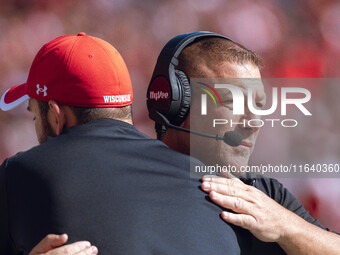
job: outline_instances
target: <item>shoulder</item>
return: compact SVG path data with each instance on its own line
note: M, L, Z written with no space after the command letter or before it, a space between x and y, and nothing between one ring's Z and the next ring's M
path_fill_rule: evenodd
M4 161L1 166L2 169L10 169L14 167L15 165L20 164L26 159L31 157L28 155L32 155L35 154L36 150L37 149L35 148L39 146L36 146L30 149L26 151L19 152L12 156L4 160Z
M21 185L26 182L30 181L35 178L45 175L49 170L53 168L53 165L57 165L55 160L54 153L55 149L53 145L48 142L40 145L35 146L28 150L23 152L19 152L13 156L6 159L3 163L1 167L2 177L6 177L6 186L14 185L16 186Z

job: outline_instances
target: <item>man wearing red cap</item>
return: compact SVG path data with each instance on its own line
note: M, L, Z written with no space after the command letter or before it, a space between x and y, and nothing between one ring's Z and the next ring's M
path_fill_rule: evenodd
M0 254L27 254L47 233L68 234L71 242L89 239L94 246L87 242L79 242L75 254L96 254L99 248L101 254L240 254L239 239L233 229L216 216L221 212L220 208L204 199L204 194L198 187L200 182L189 178L189 171L185 166L201 164L197 161L170 149L161 142L150 138L136 130L132 124L131 104L133 99L131 82L125 63L114 47L101 39L81 33L59 37L44 45L37 54L31 66L27 82L9 89L1 98L0 106L2 110L9 110L29 99L28 110L34 115L35 127L40 145L5 160L0 168ZM67 235L49 236L32 251L36 254L47 252L50 244L57 246L66 242ZM60 252L65 252L66 246L58 248Z

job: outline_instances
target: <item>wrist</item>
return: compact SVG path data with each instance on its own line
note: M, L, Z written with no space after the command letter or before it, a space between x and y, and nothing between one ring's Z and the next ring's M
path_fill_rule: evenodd
M305 220L301 218L292 212L289 211L289 216L287 219L286 224L284 224L282 234L278 241L277 242L284 251L288 254L300 254L300 247L296 245L300 242L299 238L303 238L304 232L306 228L305 227Z
M301 221L303 221L301 218L292 212L287 210L288 212L286 216L285 220L281 221L280 232L280 236L277 242L280 246L283 245L291 243L291 241L299 235L299 231L301 230Z

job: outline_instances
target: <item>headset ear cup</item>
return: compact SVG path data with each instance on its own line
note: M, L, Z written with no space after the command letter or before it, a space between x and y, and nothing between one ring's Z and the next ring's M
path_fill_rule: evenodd
M180 108L176 117L173 124L178 125L180 125L185 119L189 111L191 102L191 89L189 81L185 73L179 70L175 70L175 74L180 87L182 90L182 98Z

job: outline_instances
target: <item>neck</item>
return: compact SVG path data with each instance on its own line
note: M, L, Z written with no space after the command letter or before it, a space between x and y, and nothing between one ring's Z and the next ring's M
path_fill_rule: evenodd
M173 129L169 128L171 129L168 129L163 139L163 142L170 148L178 152L188 155L190 155L190 137L188 133L183 132Z

